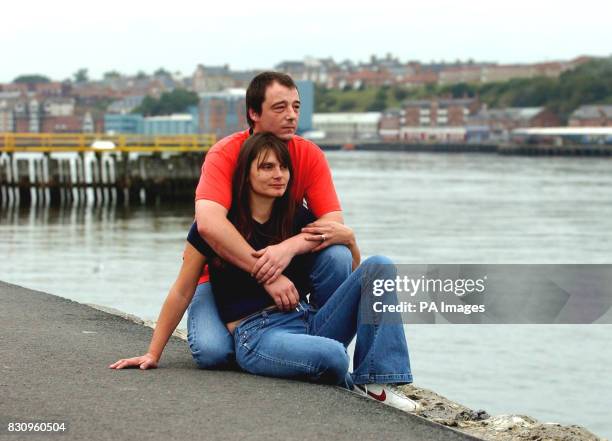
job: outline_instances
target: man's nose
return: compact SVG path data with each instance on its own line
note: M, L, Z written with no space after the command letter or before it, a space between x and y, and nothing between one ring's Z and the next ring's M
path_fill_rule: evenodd
M289 107L287 114L287 119L291 120L295 120L297 117L297 112L291 107Z

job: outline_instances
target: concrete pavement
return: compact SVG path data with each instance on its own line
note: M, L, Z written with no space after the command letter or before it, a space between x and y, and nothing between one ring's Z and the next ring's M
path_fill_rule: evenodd
M190 439L309 440L328 438L339 440L471 440L476 439L416 416L404 413L333 387L259 377L238 372L206 371L197 369L185 342L173 336L167 346L158 370L111 370L107 366L118 359L139 355L146 352L152 333L150 328L63 298L0 282L0 439L15 440L124 440ZM64 421L69 429L64 433L10 434L7 430L8 422Z

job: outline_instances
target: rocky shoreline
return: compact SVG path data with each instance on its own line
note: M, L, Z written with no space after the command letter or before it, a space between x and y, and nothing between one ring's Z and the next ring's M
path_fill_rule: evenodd
M583 427L576 425L565 426L557 423L545 423L525 415L503 415L491 416L484 410L474 410L446 398L432 391L412 385L401 386L403 392L412 399L419 402L423 409L419 415L428 420L460 431L483 440L492 441L607 441L607 439L599 437ZM115 309L93 304L87 304L91 307L123 318L154 329L156 323ZM178 328L173 335L183 340L187 341L187 330Z
M503 415L491 416L484 410L474 410L452 401L432 391L412 385L406 385L401 388L407 396L423 405L423 410L419 415L429 420L461 431L484 440L501 441L606 441L580 426L575 425L565 426L555 423L544 423L525 415Z

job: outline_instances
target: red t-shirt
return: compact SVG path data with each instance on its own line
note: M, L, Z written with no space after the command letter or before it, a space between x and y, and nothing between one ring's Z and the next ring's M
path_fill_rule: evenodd
M293 172L292 192L298 203L305 199L309 208L317 218L334 211L341 211L341 206L334 187L330 169L323 152L316 144L298 136L293 136L288 143L288 148L292 162ZM218 141L206 154L195 196L196 201L202 199L215 201L229 210L232 202L232 180L240 149L245 140L249 137L249 130L233 134ZM208 280L208 274L203 274L199 283Z

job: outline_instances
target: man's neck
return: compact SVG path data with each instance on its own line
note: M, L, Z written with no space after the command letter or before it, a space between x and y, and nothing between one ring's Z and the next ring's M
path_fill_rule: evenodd
M268 221L271 215L274 202L275 198L267 197L256 194L252 192L250 194L250 201L251 215L253 219L262 224Z

